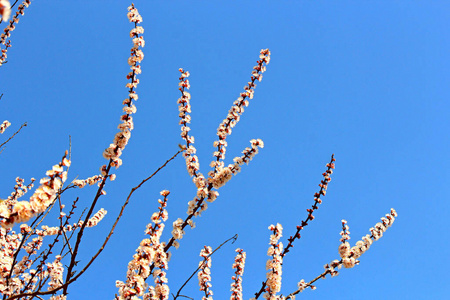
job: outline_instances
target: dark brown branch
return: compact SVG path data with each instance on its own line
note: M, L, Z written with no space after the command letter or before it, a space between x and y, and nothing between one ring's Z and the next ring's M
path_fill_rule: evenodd
M35 297L39 295L48 295L56 293L58 290L65 289L72 283L76 281L90 266L103 250L111 237L117 224L122 216L123 212L128 204L132 194L146 182L154 176L162 169L179 154L185 150L181 149L161 166L152 174L141 182L141 183L132 189L121 209L121 210L117 218L104 242L97 252L86 265L85 267L74 276L59 287L49 291L38 291L30 293L24 293L7 298L7 300L11 300L24 297ZM78 250L75 248L74 252Z
M319 185L320 187L319 192L315 193L314 198L315 202L311 209L307 209L308 213L306 220L302 220L301 226L297 226L296 233L288 239L289 243L284 249L281 255L283 257L289 252L289 248L293 247L293 243L295 239L300 239L301 237L300 232L304 227L308 225L308 221L312 220L314 219L313 212L318 209L318 205L323 201L319 198L322 196L325 196L327 187L331 179L330 175L332 174L332 169L334 169L334 153L331 157L330 163L327 164L327 170L322 174L324 178ZM255 299L258 299L265 290L267 285L267 280L262 282L262 285L259 291L255 295Z

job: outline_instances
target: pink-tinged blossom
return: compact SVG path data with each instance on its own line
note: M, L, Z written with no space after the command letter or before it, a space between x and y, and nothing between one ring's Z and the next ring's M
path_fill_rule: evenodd
M48 284L49 285L48 290L53 290L59 287L63 284L63 274L64 268L61 262L62 257L59 255L57 255L53 263L47 263L47 269L49 276L50 280Z
M283 258L281 254L283 250L283 244L279 240L282 236L282 228L281 224L275 225L270 225L268 229L273 232L270 238L269 247L267 255L272 257L267 261L266 266L267 271L266 292L264 295L265 299L273 300L280 299L276 295L281 289L282 272L282 268Z
M341 236L340 242L344 243L349 240L350 240L350 234L349 227L346 220L342 220L342 230L340 234Z
M66 300L66 296L64 295L54 295L50 297L49 300Z
M0 228L0 247L3 251L0 251L0 294L7 296L17 295L24 286L28 285L33 288L38 280L40 278L44 278L48 277L48 271L44 269L39 273L34 270L29 270L32 264L30 257L30 255L35 255L42 245L42 237L36 237L22 244L24 237L22 233L18 233L6 228ZM28 253L19 260L14 262L15 255L19 248L20 246Z
M235 258L232 268L236 270L234 276L232 276L233 283L231 285L231 295L230 300L241 300L243 299L242 292L242 278L244 271L246 255L246 252L243 252L243 250L239 248L235 250L237 254Z
M204 246L200 253L200 256L203 257L203 260L199 262L198 280L199 280L200 291L204 291L204 295L201 300L212 300L213 293L211 289L212 286L211 281L211 259L212 249L208 246Z
M119 119L123 122L118 127L119 131L115 136L113 142L103 153L105 159L109 160L109 166L119 168L122 164L120 157L131 136L131 132L134 128L133 119L131 115L136 113L137 109L133 102L137 100L138 96L135 90L139 83L139 79L136 78L136 75L141 73L140 64L145 56L140 48L144 47L145 43L142 33L144 32L143 28L137 25L142 22L142 18L133 4L128 8L127 18L132 22L135 23L135 27L130 32L130 37L132 38L133 46L131 49L131 54L128 60L131 70L126 77L130 81L125 85L129 89L128 93L129 97L123 101L123 110L125 114ZM102 171L102 176L107 176L107 166Z
M255 80L262 81L262 74L266 71L266 66L270 61L270 53L269 49L264 49L260 51L260 59L257 61L257 65L253 68L251 80L244 88L244 92L242 92L229 111L227 116L218 127L217 132L219 139L218 141L214 142L214 147L217 147L217 151L214 153L216 163L225 160L226 146L227 146L226 141L227 136L231 134L233 128L239 121L241 116L244 111L244 107L246 107L250 104L248 100L253 98L254 90L256 86ZM215 173L219 171L220 163L215 169Z
M185 232L182 228L183 223L184 223L183 219L179 218L177 220L173 222L173 226L172 235L175 240L180 240L182 239Z
M10 0L0 0L0 14L1 18L3 21L7 21L9 19L11 12L11 5L9 1Z
M86 186L87 184L90 185L101 182L103 180L103 176L101 175L95 175L91 177L88 177L90 178L79 180L81 179L74 180L73 179L72 184L80 188L82 188Z
M16 184L14 187L14 191L4 200L6 205L12 205L16 203L18 199L25 195L25 194L33 188L35 180L34 178L31 178L31 182L27 185L24 184L24 179L17 177L16 180Z
M28 221L34 216L45 211L53 202L55 200L62 185L67 178L67 172L62 168L70 165L70 161L66 158L67 154L67 150L60 164L53 165L52 169L46 172L47 177L40 180L40 185L31 197L29 201L19 201L15 200L11 201L3 201L0 205L0 225L3 227L11 227L16 223L20 223Z
M12 19L10 20L8 25L4 28L3 32L0 36L0 44L4 44L5 48L1 50L0 62L0 66L6 61L8 48L11 47L11 42L6 40L11 37L11 32L15 29L15 25L19 22L19 15L24 15L24 9L30 5L31 0L24 0L18 7L18 9ZM3 21L7 21L11 14L11 6L9 0L0 0L0 16Z
M186 142L186 149L183 154L184 158L185 158L187 170L190 176L194 176L193 179L197 186L200 185L205 185L205 180L203 175L197 173L200 168L198 157L195 155L196 149L193 144L195 140L193 136L189 136L190 127L187 125L191 122L191 118L189 114L191 111L191 107L190 102L191 96L188 91L190 87L188 78L190 75L190 73L181 68L179 70L181 74L179 78L179 90L181 93L181 97L177 100L180 120L179 123L181 126L181 135L182 139Z
M195 140L193 136L189 135L191 128L188 126L191 121L191 106L190 102L191 96L189 92L190 84L188 79L190 73L181 68L179 70L181 74L179 78L179 90L182 96L177 100L179 113L181 129L181 136L187 145L179 145L184 151L183 156L185 157L187 170L197 188L197 194L188 204L187 214L189 220L193 217L201 216L199 215L208 208L207 202L214 202L220 193L212 189L218 189L227 183L231 177L239 172L242 164L247 163L257 154L259 148L263 148L263 143L260 139L251 140L252 148L246 148L243 152L243 156L236 158L234 163L227 166L223 162L225 151L227 145L226 136L231 134L231 129L236 123L243 111L245 106L248 106L248 99L253 98L254 88L256 87L255 80L262 80L262 73L266 71L266 66L270 60L270 51L267 49L260 52L260 59L252 72L251 81L244 89L245 91L235 103L230 111L230 124L225 119L223 125L220 125L218 132L225 132L225 135L219 134L219 140L213 143L217 149L214 153L215 159L210 165L214 171L209 172L207 178L199 172L200 168L199 162L194 145ZM185 221L178 220L174 224L173 236L167 245L178 247L180 243L176 241L181 238L184 233L182 230L186 225Z
M5 131L11 124L9 121L5 120L1 125L0 123L0 134L3 134Z
M117 299L139 299L136 297L142 297L145 299L169 299L169 289L167 282L166 274L164 270L168 270L168 254L164 251L165 243L160 243L160 238L164 228L163 221L167 220L168 216L166 209L167 203L167 196L171 193L164 189L161 194L165 199L158 201L160 205L157 212L151 216L152 222L147 225L145 232L149 237L142 240L139 247L136 249L136 253L128 265L127 278L126 282L116 281L116 285L119 289L119 295ZM153 271L155 286L149 288L145 281L151 274L150 266L152 265L157 269Z
M212 178L210 181L213 187L217 189L223 186L230 180L232 176L240 172L242 164L248 164L258 152L258 148L263 148L264 144L262 140L258 139L251 139L251 147L245 148L241 157L237 157L233 159L234 163L229 165L225 167L222 166L221 162L217 162L213 161L210 166L215 167L216 172L211 172Z
M341 260L333 260L331 263L324 265L325 271L310 283L305 283L303 280L299 283L298 290L291 294L285 299L293 299L292 297L305 289L307 287L316 288L310 284L320 278L325 278L328 273L333 277L339 274L338 270L342 267L347 268L352 268L360 263L359 262L358 258L369 249L371 244L382 236L382 235L393 223L397 215L396 210L391 209L390 213L380 219L383 221L378 223L370 230L372 234L365 235L361 240L356 242L355 246L350 248L350 244L346 241L350 239L349 234L349 228L346 221L342 220L343 229L340 234L341 236L340 243L338 250Z

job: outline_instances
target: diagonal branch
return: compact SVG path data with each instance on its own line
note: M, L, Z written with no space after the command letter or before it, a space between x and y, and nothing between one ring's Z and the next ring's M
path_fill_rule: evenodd
M293 247L293 243L295 239L300 239L300 232L304 227L308 225L308 221L312 221L314 219L313 212L318 209L318 204L322 204L321 196L325 196L328 184L331 179L330 175L332 174L332 170L335 166L334 163L335 159L334 158L334 154L332 154L330 162L326 165L328 169L322 174L324 178L319 185L320 189L319 192L315 193L314 198L315 202L311 209L307 209L308 213L306 220L302 220L301 226L297 226L297 230L294 236L290 236L288 245L284 249L281 255L282 258L289 252L289 248ZM262 293L266 290L267 280L262 282L262 285L260 289L255 295L255 299L258 299Z
M62 289L66 289L69 285L77 280L92 264L104 249L112 235L116 226L118 223L125 209L128 204L132 194L146 182L152 178L171 161L179 154L185 150L181 149L169 159L152 174L131 190L125 202L122 207L120 212L108 235L102 245L97 252L86 265L83 269L70 279L66 281L63 285L49 291L38 291L30 293L24 293L12 296L6 299L11 300L21 298L32 297L36 297L40 295L49 295L54 294L58 291ZM78 250L75 248L74 252Z
M221 244L209 255L205 258L202 264L199 264L199 266L184 283L180 288L177 293L176 295L172 294L175 300L179 297L185 297L189 298L189 297L181 295L180 294L181 291L187 284L192 278L200 269L205 263L209 257L210 257L218 250L224 245L231 240L233 240L232 244L233 243L237 240L238 236L238 234L235 234L234 236L228 239Z
M20 132L23 127L27 126L27 122L26 122L24 123L23 123L19 129L7 140L1 144L0 143L0 148L1 148L5 145L11 140L13 139L15 135L16 135ZM3 151L2 149L0 152L0 154L2 150Z

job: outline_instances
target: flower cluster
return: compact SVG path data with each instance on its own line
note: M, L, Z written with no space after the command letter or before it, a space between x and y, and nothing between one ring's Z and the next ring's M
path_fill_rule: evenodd
M200 169L198 158L195 154L197 149L193 145L195 140L193 136L189 136L190 127L188 125L191 121L191 117L189 114L191 111L191 107L190 103L191 95L187 90L189 90L190 86L188 78L191 74L180 67L181 75L179 79L179 90L181 93L181 97L177 101L178 105L181 129L181 135L182 139L186 141L186 149L183 154L184 158L185 157L187 169L190 176L198 177L196 172Z
M281 290L281 283L282 267L283 259L281 255L283 248L283 243L278 241L282 236L283 227L279 223L275 226L271 224L268 229L274 233L270 237L270 244L267 255L272 257L267 261L266 266L267 271L268 269L267 278L267 284L266 293L264 294L264 298L270 300L274 300L279 298L275 295Z
M15 24L19 23L19 15L24 15L24 9L31 4L31 0L25 0L18 6L18 10L15 14L11 21L10 20L8 25L4 28L4 32L0 36L0 44L3 44L5 47L5 49L1 49L0 66L6 61L7 55L7 49L11 46L10 41L5 41L11 36L11 32L15 29ZM7 21L10 17L11 9L10 4L8 0L0 0L0 14L3 21Z
M67 150L61 162L58 164L53 166L52 169L46 172L47 177L40 180L41 186L34 192L29 201L23 201L12 203L11 202L5 203L6 201L0 203L0 225L3 227L11 227L16 223L25 222L29 220L35 215L44 212L48 207L56 198L58 192L67 178L67 171L64 171L64 167L70 166L70 161L66 158L67 154Z
M64 268L61 262L62 257L60 256L62 255L57 255L53 263L47 263L47 269L49 276L50 280L48 284L49 285L48 290L53 290L59 287L63 282L63 274Z
M371 234L370 238L371 238L376 241L377 240L382 237L384 232L393 224L397 215L396 211L392 208L391 209L390 213L381 218L381 222L377 223L374 227L375 228L370 228Z
M13 191L9 197L5 200L7 204L12 204L16 203L17 199L18 199L27 193L34 185L35 178L31 178L31 182L27 185L24 184L24 179L17 177L16 180L16 184L14 187L14 193Z
M177 249L179 248L179 244L178 240L181 240L183 237L185 233L183 225L184 223L183 219L179 218L177 220L173 222L173 226L172 235L175 241L173 242L173 246ZM190 220L187 220L187 224L191 227L191 229L195 228L195 224L193 220L192 219L188 219Z
M199 280L200 291L204 292L205 296L202 297L202 300L212 300L213 298L212 297L213 293L211 289L210 289L212 285L210 281L211 281L211 270L210 272L211 264L211 260L212 248L209 246L204 246L204 247L200 252L200 256L203 257L203 261L200 261L199 264L198 281Z
M242 92L229 111L227 116L218 127L217 132L219 139L218 141L214 142L214 147L217 147L217 151L214 154L217 163L215 172L218 172L219 167L224 167L222 162L225 158L225 155L227 144L226 140L227 136L231 134L232 130L240 120L240 117L244 111L244 107L249 106L249 99L252 99L254 94L254 90L256 86L255 80L262 81L262 75L266 70L266 66L270 61L270 53L269 49L262 49L257 64L253 69L252 73L251 80L244 88L244 92Z
M211 186L209 184L208 186L204 185L198 185L197 189L197 193L196 197L192 200L188 202L188 207L187 214L190 215L196 216L200 216L202 212L206 210L208 206L204 201L205 200L212 203L216 200L219 195L218 191L215 191L211 190ZM204 181L200 180L194 182L198 183L202 183ZM211 180L211 178L208 179Z
M396 211L392 207L390 213L381 219L382 221L376 224L374 228L369 228L372 234L364 236L360 241L356 242L355 246L351 247L347 241L350 239L350 234L349 227L346 220L342 220L342 226L343 230L340 232L341 238L341 244L339 245L338 252L341 258L340 260L333 260L331 263L324 265L325 271L307 284L303 279L298 284L298 289L289 295L286 299L294 299L295 295L301 292L308 287L315 290L315 287L311 284L321 278L324 279L328 273L333 277L339 275L338 269L345 268L352 268L359 263L358 259L362 254L368 250L373 241L379 239L382 235L393 223L397 215Z
M241 167L244 163L248 164L258 152L258 148L263 148L265 143L260 139L251 139L251 147L247 147L242 151L243 155L241 157L237 157L233 159L234 163L229 165L226 167L219 166L214 160L211 164L212 167L216 166L216 174L212 170L209 175L212 176L211 182L213 187L217 189L221 187L227 183L231 179L232 175L235 175L241 171Z
M371 235L366 235L351 248L348 242L343 242L339 247L339 252L341 259L342 265L346 268L351 268L360 262L357 259L365 252L369 249L372 243L380 238L383 234L393 223L397 214L395 210L391 209L390 213L381 219L382 221L378 223L372 228L370 227ZM344 234L340 234L344 236L350 233L343 230ZM347 230L348 231L348 225L345 225Z
M188 78L190 76L189 72L181 68L179 70L181 74L179 78L179 89L181 96L177 101L178 105L181 129L181 136L187 145L179 147L184 151L183 155L186 161L187 170L197 188L196 196L189 202L187 212L188 216L185 220L179 219L173 223L172 237L168 243L167 248L180 246L178 240L182 238L185 233L183 229L189 224L192 228L196 225L192 222L192 217L200 216L202 212L206 210L208 206L206 202L214 202L219 195L218 191L213 189L218 189L224 185L235 175L240 171L242 165L249 162L258 152L258 148L263 148L264 145L261 139L255 139L251 140L251 146L243 150L243 156L234 158L234 163L225 167L223 160L225 157L225 150L227 145L226 138L231 133L231 129L236 125L239 120L240 116L244 111L244 106L248 106L248 99L253 99L254 89L256 87L255 80L262 80L262 73L266 71L266 66L270 60L270 51L267 49L260 51L260 58L253 69L251 80L244 89L245 90L235 102L230 111L228 116L219 127L218 134L220 139L213 144L219 149L213 155L217 158L209 165L214 169L208 173L208 179L199 171L200 167L198 158L196 155L196 149L193 144L195 140L193 136L189 135L191 118L189 114L191 111L191 106L190 102L191 96L189 92L190 84Z
M71 181L73 182L71 183L80 188L82 188L86 186L86 184L90 185L94 185L96 183L100 183L103 179L104 177L101 175L95 175L93 176L82 180L78 179ZM111 181L115 179L115 174L110 174L109 177Z
M350 234L349 227L346 220L342 220L342 231L340 233L341 237L340 241L343 243L344 243L349 240L350 240Z
M122 161L120 157L131 136L131 132L134 127L132 114L136 113L136 107L132 102L137 100L138 96L135 89L139 83L139 79L136 76L141 73L141 68L139 64L143 61L144 55L141 49L146 43L141 35L144 31L143 27L137 25L142 22L142 18L135 7L132 4L128 9L128 19L136 25L130 32L130 36L133 42L133 46L131 49L131 54L128 60L131 70L127 75L127 79L131 81L125 85L129 90L129 95L123 102L125 114L120 117L122 122L118 127L119 131L115 136L112 144L103 152L103 156L109 161L109 165L117 168L122 165ZM106 165L101 167L102 175L106 177L108 169Z
M46 225L42 225L40 229L33 230L31 227L23 223L20 228L22 233L30 233L32 232L38 236L42 236L42 237L54 235L61 234L61 232L70 232L75 230L79 228L84 224L84 220L80 220L79 222L72 225L67 225L61 228L60 226L54 226L50 227ZM93 215L87 222L86 227L93 227L97 225L104 217L107 213L106 209L101 208L98 212Z
M236 269L235 274L232 278L233 282L231 285L231 295L230 300L241 300L243 299L242 292L242 278L244 271L246 255L246 252L243 252L243 250L238 248L238 249L234 250L237 252L233 265L232 264L233 269Z
M0 134L3 134L5 131L11 124L9 121L5 120L1 125L0 123Z
M5 296L11 296L17 294L25 285L34 285L39 280L35 275L37 271L35 270L31 270L27 272L32 263L30 255L35 254L38 249L42 246L42 238L38 237L23 245L23 247L26 251L28 255L26 255L18 262L14 264L16 251L19 249L23 238L22 234L15 232L8 228L0 228L0 293ZM20 275L20 279L18 276L11 279L11 275Z
M0 14L2 21L6 21L9 19L11 12L11 5L9 1L10 0L0 0Z
M167 284L166 272L163 270L168 269L168 255L164 250L165 244L160 242L160 238L164 228L164 224L162 222L167 220L168 214L165 208L167 205L167 196L171 193L164 189L160 194L165 198L158 201L160 205L157 212L154 213L151 218L152 222L147 225L146 232L150 237L141 241L140 245L137 249L132 261L128 263L127 279L125 283L121 281L116 281L116 285L119 289L119 296L115 299L137 299L136 297L142 296L145 299L168 299L169 295L169 288ZM153 271L153 275L155 280L155 287L149 287L148 292L144 292L148 287L145 281L151 274L150 266L153 265L160 270Z

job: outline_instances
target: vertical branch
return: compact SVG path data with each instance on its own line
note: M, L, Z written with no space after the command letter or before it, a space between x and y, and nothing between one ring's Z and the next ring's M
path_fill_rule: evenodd
M130 89L128 98L123 101L125 114L121 118L122 122L118 127L120 131L115 136L113 143L103 153L104 158L109 160L108 164L101 167L103 179L100 184L96 195L85 218L84 222L78 233L76 242L74 248L74 255L72 255L65 281L68 282L74 274L72 271L76 263L76 257L86 225L94 210L96 204L100 196L106 194L103 189L108 178L115 177L109 174L111 167L119 168L122 163L120 157L131 135L131 131L134 127L131 114L136 113L136 107L132 102L137 100L138 96L135 90L140 81L135 76L141 73L141 69L139 63L143 61L144 55L140 47L145 46L145 41L141 35L145 30L137 24L142 23L142 18L133 4L128 9L127 16L130 22L133 22L135 27L129 32L133 42L133 46L131 49L131 56L127 59L132 71L126 77L131 81L125 86ZM67 295L68 285L65 285L63 294Z

